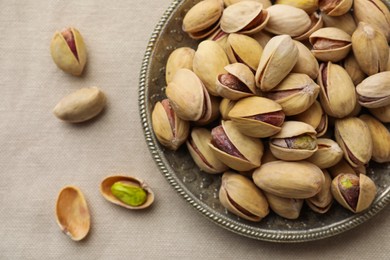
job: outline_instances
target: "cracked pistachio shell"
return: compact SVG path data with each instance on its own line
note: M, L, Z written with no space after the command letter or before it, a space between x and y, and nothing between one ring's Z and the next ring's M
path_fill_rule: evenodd
M232 121L222 121L221 123L224 131L230 141L237 150L242 154L245 159L240 158L232 155L215 147L213 143L210 143L210 147L214 153L217 158L222 162L231 168L238 171L247 171L251 170L260 166L263 153L264 149L262 141L260 139L247 136L241 133Z
M264 192L265 195L269 204L269 206L273 212L282 217L288 219L296 219L299 217L303 204L304 200L302 199L285 198L278 196L272 194L267 192Z
M344 58L343 65L344 69L345 69L351 78L355 86L361 83L367 76L362 70L359 65L353 53L350 53L350 56L349 54L345 60Z
M255 77L256 86L260 88L263 91L269 91L277 86L289 73L293 68L298 60L299 52L297 47L289 35L280 35L274 37L268 42L263 51Z
M300 36L301 35L308 31L311 25L311 20L308 14L304 10L288 5L281 4L277 4L267 8L270 17L268 22L265 28L267 31L277 35L281 35L286 34L292 37Z
M297 8L304 10L306 13L311 14L317 10L318 8L318 0L276 0L275 3L275 4L279 4L290 5Z
M346 57L349 53L352 48L351 36L345 32L340 29L333 27L325 27L327 28L322 28L312 33L309 39L310 42L313 47L312 52L316 58L322 61L327 61L336 62L340 61Z
M283 79L284 80L269 92L264 93L264 96L273 100L282 106L284 113L288 116L296 115L305 111L313 104L319 94L320 88L308 75L299 73L290 73Z
M253 96L256 92L255 79L253 73L249 67L242 63L235 63L227 65L224 69L229 73L218 75L216 79L216 89L218 94L222 97L227 98L231 100L236 100L250 96Z
M338 119L335 122L335 135L336 141L344 152L344 158L354 167L367 164L371 158L372 154L372 140L371 135L369 129L364 121L356 117L348 117L350 118Z
M356 91L358 95L359 99L359 103L363 106L369 108L376 108L385 106L390 105L390 88L387 86L390 86L390 71L378 73L368 77L364 80L358 85L356 87Z
M154 193L145 181L138 178L134 177L119 175L115 175L113 176L109 176L102 180L100 187L100 191L103 197L108 201L112 203L128 209L137 210L148 208L154 201ZM141 205L135 206L130 205L125 203L119 199L112 193L111 188L114 184L119 182L125 185L133 186L138 188L142 188L146 193L146 199Z
M356 94L355 87L349 75L344 68L339 65L335 64L331 62L320 64L320 68L319 75L317 81L321 89L320 92L320 101L323 108L328 115L334 117L338 118L342 118L350 114L355 108L357 99Z
M196 51L191 48L187 47L180 47L172 52L169 56L167 61L166 68L166 84L168 84L172 81L173 77L178 69L182 68L186 68L190 70L192 70L193 63L193 59L195 52Z
M321 189L325 180L323 172L315 165L304 161L297 162L275 161L264 164L255 170L252 176L255 184L264 191L280 197L288 198L305 199L315 196Z
M306 123L310 125L316 130L317 134L316 136L319 137L323 136L326 132L328 128L328 117L327 115L322 108L319 102L315 101L307 110L302 113L299 114L294 116L293 119L296 121L300 121Z
M226 52L229 59L231 63L236 63L238 62L243 63L248 66L251 70L256 71L263 51L262 47L256 40L249 36L241 34L232 33L228 35L227 41Z
M232 120L234 124L243 134L254 137L262 138L271 136L277 133L281 130L281 126L284 121L285 116L280 105L274 101L263 97L254 96L242 99L237 102L229 112L228 117ZM254 118L257 116L259 118Z
M231 109L233 108L236 101L231 100L226 98L223 98L221 102L219 108L221 116L223 120L228 120L231 118L228 115Z
M380 72L386 71L389 55L389 49L386 37L384 35L380 30L369 24L362 22L361 21L352 36L352 47L354 55L358 63L360 68L368 75L373 75Z
M386 37L389 42L390 40L390 12L386 5L380 0L369 0L371 1L363 0L354 0L353 7L353 12L356 22L365 22L374 26L378 27L383 33Z
M280 132L270 138L270 149L274 156L279 159L287 161L294 161L303 160L308 158L314 154L318 149L316 141L316 133L315 129L311 126L305 123L297 121L286 121L282 126L282 128Z
M211 115L211 103L210 98L202 82L196 74L190 70L182 68L178 70L172 80L168 85L166 89L166 94L170 102L170 104L176 113L178 117L184 120L192 121L196 121L202 119L208 119Z
M81 240L86 237L90 229L90 215L87 203L83 194L79 188L74 186L67 186L62 189L58 195L56 203L56 219L57 223L63 232L71 238L72 240L77 241Z
M152 122L153 130L159 142L163 145L167 147L172 150L177 150L186 140L188 136L189 132L190 126L189 122L181 119L176 114L170 105L168 99L164 99L163 101L156 103L152 112Z
M71 93L60 100L54 108L53 112L56 117L64 121L72 123L77 123L86 121L98 115L104 108L106 104L106 97L102 91L96 87L91 87L87 88L82 88L78 90Z
M386 105L386 106L375 108L369 108L370 113L372 114L383 123L390 123L390 105Z
M313 13L309 16L310 18L311 23L309 29L301 35L294 37L294 40L301 41L303 41L308 40L311 34L316 31L323 27L323 19L321 15L315 12L316 13Z
M298 49L299 53L298 60L293 68L291 72L295 73L299 73L306 74L311 78L314 80L318 77L319 67L318 61L317 60L311 52L305 45L298 41L294 41Z
M367 114L362 114L359 118L365 122L369 129L371 135L372 141L372 160L373 160L379 163L390 162L390 133L388 129L379 121L373 117Z
M205 40L199 44L194 56L193 65L193 70L203 83L208 91L211 95L218 96L216 89L215 82L217 75L226 73L224 67L228 65L229 61L227 56L223 48L219 44L214 41L209 40Z
M357 26L355 21L352 15L348 12L340 16L330 16L324 13L321 13L324 23L324 27L335 27L340 29L344 31L350 35L352 35L355 30Z
M332 139L324 138L318 138L317 141L318 150L310 157L306 160L316 165L320 168L323 169L331 167L335 165L341 160L343 156L343 152L339 145L334 141Z
M271 1L269 0L252 0L250 1L255 1L260 3L263 4L263 8L267 8L272 5ZM238 2L244 1L248 1L246 0L224 0L224 2L225 6L229 6Z
M204 38L211 34L219 28L219 20L222 14L223 8L223 4L222 0L205 0L198 3L191 8L186 14L183 19L183 23L182 27L183 31L188 33L191 38L195 39L199 39Z
M204 128L193 128L189 137L187 140L186 144L190 154L197 165L204 172L212 174L221 173L229 169L228 167L221 162L214 154L211 150L209 144L212 138L211 133L208 129Z
M331 191L331 187L332 179L330 175L326 170L322 170L324 175L325 179L319 193L318 193L313 197L309 198L305 200L309 207L315 212L322 214L327 213L330 208L333 202L333 197Z
M231 171L227 171L222 175L222 179L221 186L219 192L219 199L222 205L228 210L232 213L244 219L251 221L258 222L262 219L269 214L269 206L266 198L261 190L249 179L237 173Z
M358 213L368 209L374 200L377 192L377 189L375 184L367 175L361 174L358 176L350 174L340 174L333 179L331 186L331 191L333 195L337 202L347 209L354 213ZM349 204L343 194L348 194L348 197L356 202L356 207L353 207Z
M75 28L70 27L65 29L61 32L56 31L51 41L50 49L53 60L58 67L64 71L73 75L77 76L81 75L85 66L87 58L87 53L85 44L83 39L79 31ZM63 35L66 32L71 33L74 41L74 46L77 56L74 54Z
M230 5L224 9L221 19L221 28L224 32L229 33L233 33L238 32L242 34L253 34L262 30L266 25L270 17L269 12L265 9L263 9L263 5L261 3L254 1L241 1L234 4Z
M319 7L320 11L325 13L330 16L339 16L344 14L350 11L351 8L353 3L353 0L321 0L323 1L319 1Z

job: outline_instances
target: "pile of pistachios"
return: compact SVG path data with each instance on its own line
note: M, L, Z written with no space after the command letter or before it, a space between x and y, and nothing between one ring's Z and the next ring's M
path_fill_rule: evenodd
M218 199L229 211L246 220L259 221L268 215L270 210L287 219L299 218L303 203L317 213L324 214L330 209L334 200L350 211L357 213L368 209L376 197L377 189L372 179L365 174L370 160L380 163L390 162L390 134L384 123L390 123L390 60L389 55L390 25L390 12L384 3L378 0L309 0L305 1L277 0L274 5L268 0L247 1L229 0L205 0L199 2L187 11L183 19L182 30L199 43L196 50L186 46L177 48L169 55L166 66L166 99L156 102L152 112L152 124L155 135L162 145L175 151L184 143L197 166L207 174L223 174Z

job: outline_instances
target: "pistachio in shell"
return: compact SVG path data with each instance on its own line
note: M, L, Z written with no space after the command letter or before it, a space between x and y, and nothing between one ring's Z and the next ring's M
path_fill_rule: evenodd
M302 34L292 38L294 38L294 40L300 41L304 41L308 40L311 34L320 29L323 27L323 20L322 15L315 12L309 16L311 23L309 28Z
M72 240L77 241L81 240L86 237L90 229L90 215L87 203L83 194L79 188L75 186L67 186L62 189L58 195L56 203L56 217L57 223L63 232L71 238Z
M351 78L355 86L361 83L367 76L364 72L360 67L353 53L351 53L344 59L342 63L344 68L347 72Z
M343 156L343 152L339 145L334 141L332 139L324 138L318 138L317 141L318 150L310 157L307 160L312 163L316 165L320 168L323 169L331 167L338 163L342 158Z
M372 114L379 120L383 123L390 123L390 105L386 105L386 106L375 108L369 108L370 113Z
M51 41L50 49L53 60L58 67L64 71L71 74L76 76L80 76L84 69L87 59L87 53L85 44L83 38L80 33L76 28L71 27L63 29L61 32L56 31Z
M228 115L230 111L234 106L236 102L236 101L231 100L226 98L223 98L220 103L219 108L221 116L223 120L228 120L230 119Z
M186 140L189 134L190 127L189 122L178 117L175 112L172 108L170 104L168 99L165 99L160 102L157 102L154 107L152 113L152 124L153 130L159 142L163 145L167 147L172 150L177 150Z
M252 1L256 1L262 4L263 6L263 8L267 8L272 5L271 1L269 0L250 0ZM224 2L225 6L229 6L238 2L245 1L249 1L247 0L224 0Z
M316 136L319 137L323 136L326 132L328 128L328 116L323 109L321 105L318 101L315 101L307 110L302 113L296 115L291 118L295 121L300 121L306 123L310 125L316 130L317 134Z
M368 108L376 108L385 106L390 105L390 88L388 87L390 84L390 71L384 71L386 72L381 72L368 77L364 80L358 85L356 87L356 91L358 95L358 100L361 105Z
M369 208L375 198L377 190L375 183L367 176L363 174L358 175L350 174L346 174L341 174L335 177L332 182L331 187L331 191L333 195L337 202L347 209L354 213L358 213L363 211Z
M191 48L187 47L180 47L176 49L169 55L166 65L166 71L165 76L166 80L166 84L169 84L172 80L173 77L178 69L182 68L186 68L192 70L193 63L193 59L195 52L195 50Z
M320 13L324 23L324 27L335 27L340 29L344 31L350 35L352 35L355 30L357 26L355 21L351 13L348 12L340 16L330 16L324 13Z
M196 127L197 128L193 128L189 137L186 142L186 144L190 154L197 165L204 172L212 174L221 173L228 170L228 167L225 165L218 159L216 157L209 146L212 139L211 133L208 129L204 128L200 128Z
M319 0L319 7L320 11L330 16L339 16L344 14L350 11L351 8L353 3L353 0Z
M296 63L291 72L295 73L299 73L306 74L311 78L314 80L318 77L319 67L318 61L317 60L308 48L302 43L298 41L294 41L299 51L298 61Z
M100 185L100 191L103 197L108 201L112 203L128 209L138 210L148 208L154 201L154 193L145 181L135 177L126 176L122 175L115 175L104 178ZM116 189L113 191L113 187Z
M304 10L306 13L311 14L317 10L318 8L318 4L319 0L298 0L300 1L294 0L276 0L275 3L275 4L279 4L290 5L300 9Z
M237 101L229 113L228 116L233 122L236 127L244 134L253 137L262 138L271 136L280 131L285 118L285 115L280 105L274 101L263 97L254 96L242 99Z
M265 195L267 199L269 206L273 212L282 217L288 219L297 219L299 216L303 205L304 199L285 198L278 196L272 194L267 192L264 192Z
M318 167L311 163L303 161L298 162L274 161L265 164L256 169L252 175L254 183L261 189L266 192L270 193L274 195L286 198L306 199L315 196L321 189L325 180L323 172Z
M322 170L325 178L325 180L322 187L321 188L320 192L314 196L305 200L307 205L315 212L322 214L328 212L333 202L333 197L331 191L331 187L332 179L330 175L326 170Z

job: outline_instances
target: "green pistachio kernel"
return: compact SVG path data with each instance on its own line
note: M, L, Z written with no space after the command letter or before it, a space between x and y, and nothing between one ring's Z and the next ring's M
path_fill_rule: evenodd
M111 191L114 196L124 203L130 206L140 206L146 201L147 195L146 191L140 187L130 183L120 182L121 181L114 183L111 187Z

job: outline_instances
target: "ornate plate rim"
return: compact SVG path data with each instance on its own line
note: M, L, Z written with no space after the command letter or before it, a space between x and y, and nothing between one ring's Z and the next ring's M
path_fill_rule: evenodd
M352 216L343 220L324 227L298 231L278 231L260 230L256 231L254 227L233 220L216 212L212 212L212 209L193 195L184 187L180 185L178 180L174 173L170 171L166 159L156 145L157 141L151 131L151 120L150 116L147 112L147 105L148 87L147 89L148 74L151 64L153 55L158 38L169 20L170 17L179 6L187 0L174 0L166 10L155 27L148 42L140 69L139 86L139 98L138 103L141 122L144 132L146 142L152 156L160 171L172 187L191 205L204 216L218 225L224 228L240 235L259 240L274 242L304 242L317 240L327 238L339 234L356 227L371 218L383 209L390 201L390 193L388 192L376 198L376 202L369 210L357 215ZM390 3L385 0L385 4L390 7Z

